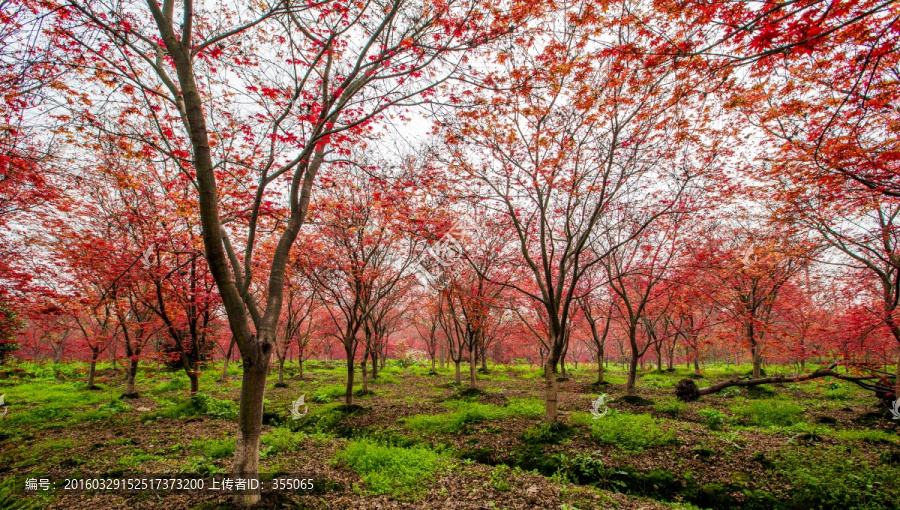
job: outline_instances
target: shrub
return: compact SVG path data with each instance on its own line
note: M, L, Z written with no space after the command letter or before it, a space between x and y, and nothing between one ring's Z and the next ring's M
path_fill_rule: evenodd
M658 420L647 414L638 414L620 413L613 416L608 415L592 422L592 435L602 443L616 446L623 450L640 451L646 448L650 448L673 444L676 442L676 436L674 431L662 429Z
M369 440L360 440L349 444L345 449L337 454L336 460L345 464L359 474L367 486L369 494L388 495L395 497L414 496L424 491L426 482L432 479L444 462L444 458L433 451L423 447L408 448L385 446Z
M710 408L706 408L697 412L699 416L704 419L705 425L711 430L721 430L725 422L726 415L720 411Z
M235 403L231 401L216 399L205 394L195 394L188 399L176 405L165 413L167 417L176 419L181 418L206 415L214 418L229 419L236 419L238 414Z
M674 416L680 415L686 410L688 406L686 403L682 402L676 398L671 397L657 403L655 406L656 411L662 414L668 414Z
M782 402L771 400L765 401L751 401L743 404L733 405L730 408L740 423L747 425L764 426L789 426L801 422L804 409L802 406L787 402Z
M320 391L316 391L311 397L311 401L316 403L325 404L331 402L332 398L328 393Z

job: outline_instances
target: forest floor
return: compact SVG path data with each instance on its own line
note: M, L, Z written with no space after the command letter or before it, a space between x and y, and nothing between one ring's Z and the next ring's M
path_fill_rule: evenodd
M267 479L313 479L313 488L264 492L263 504L270 508L398 509L413 508L483 509L832 508L888 509L900 507L900 445L897 422L875 396L841 380L822 379L800 383L724 390L687 404L673 398L673 386L692 372L684 369L642 372L638 384L640 399L625 399L624 370L609 365L604 386L596 386L596 365L570 367L568 379L560 382L559 426L543 425L542 377L534 367L493 366L478 375L477 391L468 390L465 365L463 386L455 385L451 367L429 376L427 367L389 364L349 408L343 404L345 369L342 363L307 362L302 380L295 363L286 366L286 387L276 387L274 370L267 389L260 466ZM0 508L230 508L231 496L217 491L67 490L64 479L125 479L140 476L225 478L233 455L240 382L239 366L232 366L228 381L219 381L222 365L203 371L200 394L190 398L184 372L141 368L137 383L139 399L122 399L122 372L104 368L98 378L101 390L86 390L83 364L50 365L25 364L1 366L0 394L5 394L7 414L0 419ZM750 370L748 366L709 366L696 381L701 386ZM55 484L48 490L24 491L26 478L49 479ZM592 403L603 392L608 410L600 419L591 414ZM292 403L303 394L307 413L297 420L291 416ZM769 373L789 374L793 368L769 366Z

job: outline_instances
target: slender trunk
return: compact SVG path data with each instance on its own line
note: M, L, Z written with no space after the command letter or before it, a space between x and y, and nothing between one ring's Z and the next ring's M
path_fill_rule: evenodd
M470 388L475 388L476 382L476 377L477 357L475 351L475 346L474 341L470 343L469 353L470 371L470 379L469 384Z
M697 358L696 356L693 361L695 373L700 374L700 371L699 362Z
M193 395L199 393L199 379L200 373L199 368L197 368L195 363L195 367L187 372L190 380L190 394Z
M760 346L757 344L753 346L752 352L753 372L753 378L761 378L761 363Z
M558 415L557 395L558 391L555 369L555 363L551 363L549 359L544 366L545 390L545 422L551 424L556 423Z
M362 375L362 392L366 392L367 390L368 377L367 376L367 363L368 355L365 355L361 363Z
M137 356L133 356L126 370L126 387L124 395L127 397L137 397L138 395L135 389L135 381L138 368L138 360Z
M431 359L431 372L429 372L433 374L436 373L435 366L435 359L433 356Z
M598 384L602 384L604 381L604 369L603 365L604 355L604 345L600 344L598 350Z
M95 377L97 359L98 353L97 355L96 351L92 353L92 357L89 370L88 389L94 389L95 387L94 383Z
M243 371L238 420L238 432L236 437L234 462L232 470L232 476L243 478L256 478L259 470L259 443L261 432L263 406L270 351L254 356L252 352L243 357ZM259 501L261 495L257 492L247 492L238 497L245 505L249 506ZM254 363L253 358L259 358Z
M303 367L303 359L298 353L299 373L299 378L302 380L304 376Z
M353 394L354 374L355 364L354 360L355 356L354 357L355 352L351 352L347 351L347 385L345 398L345 402L347 406L353 405Z
M660 373L662 370L662 360L661 355L662 355L660 343L657 343L656 352L657 369Z
M278 368L278 380L277 385L281 386L284 385L283 373L284 369L285 357L284 359L283 357L279 359Z
M235 339L232 337L229 348L224 358L223 368L221 380L224 381L228 379L227 373L229 361L232 355L232 351L235 344Z
M640 354L638 351L636 340L636 326L632 326L629 332L629 340L631 348L631 352L628 377L626 387L626 394L629 396L635 396L636 394L635 384L636 380L636 373Z
M481 351L481 357L482 369L483 373L487 373L488 371L486 349L485 345L482 342Z
M461 384L461 376L460 365L460 361L454 360L455 366L455 382L457 385Z
M900 353L898 353L897 365L896 369L895 390L895 397L900 399Z
M629 371L626 388L626 394L630 396L636 395L636 390L635 386L636 378L636 373L638 362L637 354L633 354L629 366Z
M371 353L372 365L372 379L373 381L377 379L378 363L379 359L378 354L376 350Z

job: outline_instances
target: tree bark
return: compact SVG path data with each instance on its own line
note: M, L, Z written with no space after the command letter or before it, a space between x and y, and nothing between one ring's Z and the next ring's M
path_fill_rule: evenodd
M469 373L470 379L469 383L470 388L476 388L476 371L478 362L475 350L476 346L474 340L470 343L469 347L470 375Z
M200 371L196 367L188 372L190 383L190 394L193 395L199 393L199 381Z
M261 429L266 378L268 370L268 353L255 361L249 356L244 356L242 382L238 421L238 433L236 438L234 463L232 471L234 476L248 478L257 476L259 465L259 444ZM249 506L259 501L260 493L249 492L237 497L244 505Z
M460 361L458 361L454 360L455 366L455 382L457 385L461 384L461 376L460 365Z
M600 345L598 349L598 384L604 384L604 369L603 365L604 357L604 346Z
M635 385L636 381L636 373L638 362L637 353L633 351L629 365L629 370L627 382L626 387L626 395L631 396L636 396L636 389Z
M126 387L124 395L129 398L135 398L139 395L135 390L135 380L139 362L136 356L130 360L126 370Z
M277 385L282 386L284 385L284 380L283 375L285 359L281 357L278 361L278 378Z
M760 345L755 343L752 350L753 358L753 378L761 378L761 364Z
M558 390L556 377L555 364L548 361L544 366L545 388L545 422L551 424L556 423L558 414L558 407L557 398Z
M692 379L683 379L676 385L675 393L678 398L685 401L693 401L701 396L715 393L725 388L735 386L755 386L765 384L800 382L829 376L854 383L865 389L877 392L891 389L875 383L867 382L879 379L875 376L865 377L853 377L839 374L833 370L836 366L832 366L826 369L821 369L805 376L791 377L740 378L735 378L702 388L698 388Z
M367 369L367 361L368 357L366 354L363 358L361 363L362 379L362 393L369 391L367 389L368 378Z

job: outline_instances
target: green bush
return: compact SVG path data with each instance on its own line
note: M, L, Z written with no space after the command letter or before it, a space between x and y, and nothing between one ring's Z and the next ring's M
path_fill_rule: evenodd
M216 399L205 394L195 394L183 402L177 404L165 413L167 417L176 419L195 416L201 416L206 415L214 418L229 419L236 419L238 414L235 402Z
M770 399L763 401L751 401L730 406L730 409L741 424L759 426L789 426L801 422L803 418L804 407L788 402L782 402Z
M699 416L704 419L705 425L711 430L721 430L725 422L726 415L720 411L710 408L706 408L697 412Z
M332 398L328 393L321 391L317 391L311 396L311 401L317 403L321 404L325 404L331 402Z
M655 409L658 413L671 415L672 416L676 416L681 414L688 408L687 404L673 397L668 398L660 401L655 404Z
M658 419L646 414L638 414L620 413L612 416L608 415L600 419L594 420L592 424L592 435L602 443L616 446L623 450L640 451L644 449L674 444L676 440L675 432L671 430L664 430Z
M426 487L425 482L430 481L443 464L446 459L432 450L422 447L407 448L386 446L366 439L349 443L345 449L337 454L336 459L358 473L367 486L369 494L388 495L397 498L414 496L424 491Z

